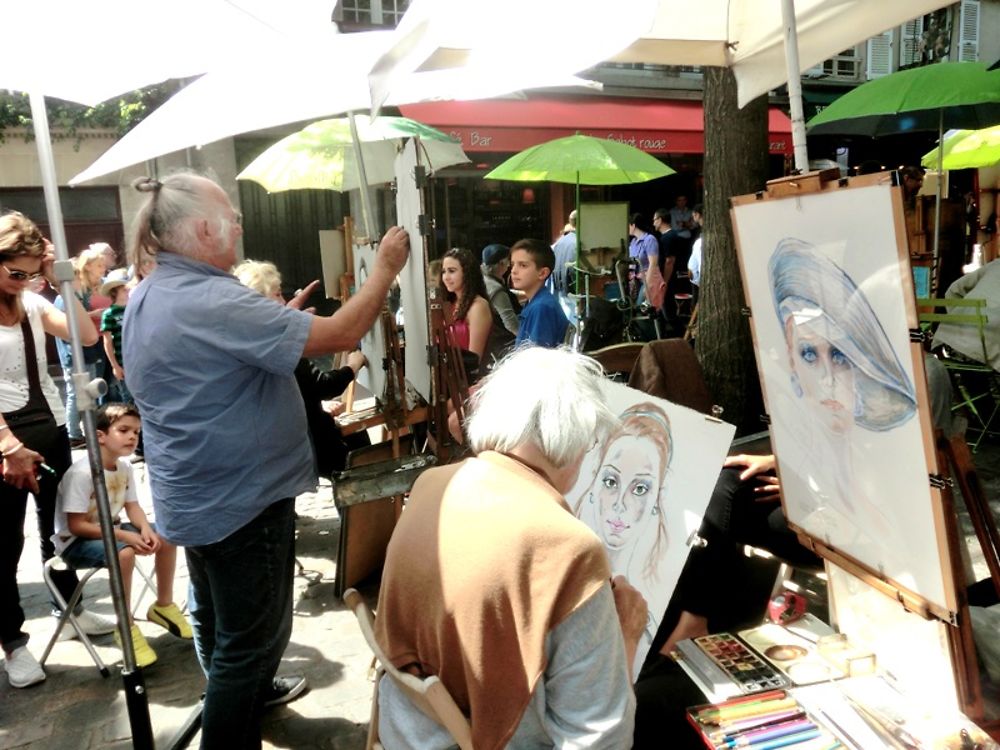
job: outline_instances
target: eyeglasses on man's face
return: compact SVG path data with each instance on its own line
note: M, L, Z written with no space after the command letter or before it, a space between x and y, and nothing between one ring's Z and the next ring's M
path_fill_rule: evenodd
M7 274L10 280L17 282L31 282L36 280L43 275L41 271L33 273L29 273L25 271L17 269L11 269L6 266L6 264L0 263L0 267L2 267Z

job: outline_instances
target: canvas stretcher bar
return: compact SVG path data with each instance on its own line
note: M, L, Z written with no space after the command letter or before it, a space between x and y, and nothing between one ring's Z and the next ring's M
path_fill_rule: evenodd
M751 331L782 487L782 505L790 527L821 556L836 562L912 611L954 624L958 607L941 493L929 480L940 473L934 445L921 347L909 339L917 321L900 190L885 173L846 180L834 170L786 178L770 183L766 192L732 198L732 217L745 294L751 311Z

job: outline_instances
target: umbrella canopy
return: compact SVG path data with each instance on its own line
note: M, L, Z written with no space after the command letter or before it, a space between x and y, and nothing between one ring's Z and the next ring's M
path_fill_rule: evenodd
M579 72L602 61L674 65L731 66L736 78L740 106L788 81L784 47L785 25L779 0L701 0L695 8L674 0L617 0L612 9L606 4L563 0L532 4L526 16L508 9L511 0L414 0L396 30L397 44L390 48L372 70L371 83L374 107L404 91L405 81L398 73L470 65L486 71L516 63L522 56L511 54L511 49L531 49L533 54L523 56L536 62L541 54L552 67L572 62L563 72ZM869 37L951 3L942 0L794 0L794 16L797 33L800 73ZM536 18L544 9L557 19L552 23L506 24L501 19ZM539 41L530 35L543 34Z
M811 135L829 134L878 136L913 131L934 131L942 127L976 129L1000 123L1000 71L989 71L984 64L969 62L944 62L901 71L863 84L833 102L806 124Z
M486 175L486 179L521 181L550 181L574 184L599 185L612 185L643 182L673 174L675 171L652 156L632 146L615 141L578 134L549 141L529 148L509 158Z
M942 168L946 170L987 167L1000 163L1000 124L992 127L976 130L960 130L945 138L943 145L944 150L941 162ZM929 168L937 168L940 148L934 148L922 157L921 164Z
M361 184L349 122L346 118L323 120L312 124L272 145L245 168L236 178L255 181L271 192L298 189L331 189L341 191L359 188ZM366 117L357 119L357 128L368 183L373 185L393 181L396 155L403 140L410 137L418 138L430 171L470 161L456 141L440 131L410 119L398 117L383 117L373 120Z

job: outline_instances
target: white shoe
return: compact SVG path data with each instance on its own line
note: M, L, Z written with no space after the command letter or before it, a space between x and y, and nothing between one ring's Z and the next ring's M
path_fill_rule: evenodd
M6 654L5 665L11 687L22 688L36 684L45 680L46 676L38 662L28 650L25 645L16 649L10 654Z
M76 615L76 620L83 632L88 635L102 635L114 632L117 626L115 619L110 619L84 609L80 614ZM71 624L67 628L76 635Z

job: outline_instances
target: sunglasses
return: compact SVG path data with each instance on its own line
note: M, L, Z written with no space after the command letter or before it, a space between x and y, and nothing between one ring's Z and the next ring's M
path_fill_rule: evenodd
M24 271L10 269L4 264L0 263L0 267L4 269L11 280L17 282L29 282L34 281L43 276L42 272L30 273L30 274Z

